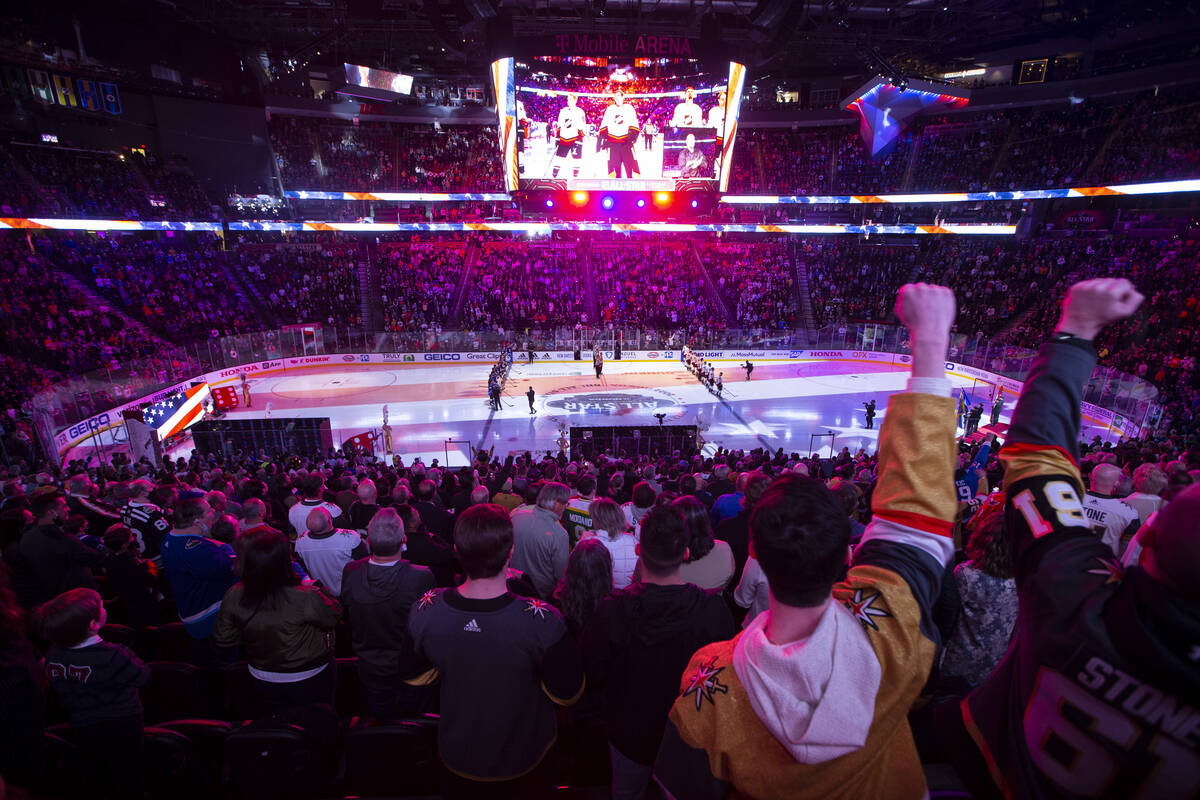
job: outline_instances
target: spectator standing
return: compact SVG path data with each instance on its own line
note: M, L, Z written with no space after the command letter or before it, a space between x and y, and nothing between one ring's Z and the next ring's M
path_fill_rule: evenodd
M20 568L29 573L21 585L33 593L28 602L40 603L74 588L94 589L96 585L92 570L102 564L103 555L65 532L62 527L69 513L68 503L61 494L51 488L40 488L33 493L30 503L30 509L34 517L34 525L19 540Z
M790 472L771 484L750 519L753 548L770 586L770 610L754 619L735 639L701 648L687 666L655 766L655 779L675 797L714 797L731 793L758 798L853 797L920 797L928 791L906 715L928 676L936 646L925 633L944 569L954 552L950 535L956 508L952 476L955 441L952 387L943 372L954 308L953 294L947 288L916 284L902 288L896 311L911 333L913 359L908 391L891 396L880 439L880 482L874 494L875 514L844 580L850 528L837 497L822 483Z
M149 500L150 493L154 490L154 486L150 481L143 478L132 481L129 486L130 496L128 501L120 510L121 522L133 530L143 557L150 559L158 559L162 540L171 527L163 510Z
M84 762L90 790L96 796L125 799L141 797L143 768L141 761L143 729L142 707L137 690L149 682L151 670L126 647L104 641L99 634L106 622L106 614L100 594L91 589L75 587L43 605L38 611L44 635L52 644L43 661L52 688L69 715L72 734Z
M1124 498L1124 502L1131 507L1138 513L1139 523L1144 525L1152 514L1161 509L1163 502L1161 495L1167 484L1167 476L1163 471L1153 464L1146 463L1138 466L1133 472L1133 493Z
M997 506L995 511L972 519L970 536L966 549L968 559L954 568L954 580L961 603L961 610L957 624L947 640L940 671L942 680L959 678L972 688L982 682L1002 658L1010 640L1018 609L1016 584L1013 575L1010 550L1011 543L1007 535L1002 506Z
M560 521L570 498L570 490L566 485L550 481L540 488L535 506L519 508L511 514L515 541L511 565L529 577L541 598L548 598L564 575L570 548L568 534Z
M1093 468L1090 480L1090 488L1083 500L1084 512L1092 529L1119 559L1128 542L1136 532L1139 524L1139 513L1114 495L1122 475L1121 470L1113 464L1099 464Z
M609 551L601 542L598 535L584 538L573 550L569 558L566 575L555 590L554 600L561 611L570 636L574 641L578 640L600 601L613 592L613 561Z
M711 510L714 525L718 525L724 520L735 516L743 507L744 489L750 473L746 472L737 476L734 483L722 480L715 481L712 493L716 498ZM729 485L728 491L718 494L716 487L723 487L724 483Z
M174 528L163 540L161 554L164 573L171 587L180 618L196 647L196 659L204 664L217 659L211 639L218 612L226 592L234 583L235 552L231 546L207 537L216 515L206 501L200 498L189 498L179 502L174 515Z
M316 585L302 585L292 564L290 543L282 533L270 531L253 535L243 542L239 563L240 581L227 591L221 603L213 637L218 646L230 648L240 645L267 712L308 704L333 702L336 676L333 660L334 633L340 613L339 604Z
M376 485L371 479L365 479L359 483L356 489L357 499L351 503L348 514L350 528L357 531L361 534L365 534L369 523L379 510Z
M680 579L706 589L722 591L728 586L736 570L735 558L728 543L714 538L708 512L700 502L693 497L685 496L673 501L672 506L681 510L689 528L688 556L680 567Z
M601 602L583 635L581 646L589 682L604 692L604 724L610 747L613 771L612 796L618 800L644 797L671 703L678 694L679 678L690 654L699 647L733 634L734 622L721 596L685 582L679 571L688 554L689 529L682 511L672 506L659 506L646 515L638 548L644 578Z
M487 796L497 798L546 797L553 785L547 754L556 737L555 705L571 705L582 692L584 683L577 650L558 611L546 601L513 595L507 589L507 567L514 550L514 524L506 511L493 503L469 507L456 522L454 543L468 580L457 588L439 590L422 596L412 611L410 627L416 652L431 662L441 680L440 695L439 755L444 765L443 797Z
M115 592L116 600L125 611L123 622L136 629L141 629L158 624L158 599L156 574L151 563L140 558L133 531L125 525L112 525L103 535L103 544L110 556L106 563L106 573L110 590Z
M369 710L377 718L388 719L398 714L418 714L433 710L433 692L428 686L413 686L406 683L427 671L430 666L416 655L409 630L409 617L413 604L421 597L437 588L433 574L429 569L411 563L403 558L402 550L405 540L405 529L399 514L393 509L383 509L371 520L367 528L371 556L350 562L344 569L341 599L351 625L355 655L359 658L358 674L366 690Z
M612 590L624 589L632 580L637 563L637 540L627 532L628 525L622 509L613 501L607 498L599 498L591 504L592 517L595 526L591 538L595 538L611 555Z
M368 545L356 531L335 528L329 513L325 508L316 507L311 510L306 521L307 531L295 541L295 554L301 559L308 574L323 584L334 598L340 596L343 570L349 562L367 556Z
M750 520L753 509L771 482L770 477L759 469L751 473L746 473L738 479L743 487L740 507L734 515L716 524L714 534L718 540L727 542L732 552L735 563L735 581L739 580L748 555L750 535Z
M344 524L342 510L334 503L323 499L325 488L323 479L319 473L314 472L303 479L301 486L302 499L288 510L288 521L295 537L302 535L307 529L307 522L309 514L316 508L323 508L329 515L337 528Z
M1195 795L1197 770L1172 767L1174 757L1193 757L1168 710L1192 707L1200 693L1196 664L1196 610L1200 595L1200 488L1191 487L1171 500L1138 537L1144 548L1139 562L1122 573L1109 548L1088 529L1077 457L1083 389L1097 360L1093 342L1107 325L1130 316L1144 299L1126 279L1101 279L1079 282L1069 289L1054 336L1043 345L1022 390L1004 450L1006 509L1020 609L1014 639L1001 665L963 702L944 709L942 739L954 752L955 762L975 797L1005 790L1018 797L1081 796L1137 796L1182 797ZM1116 735L1125 747L1107 749Z

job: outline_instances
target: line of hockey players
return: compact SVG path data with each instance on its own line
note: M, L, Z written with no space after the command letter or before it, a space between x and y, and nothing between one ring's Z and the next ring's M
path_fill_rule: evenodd
M490 372L488 380L488 392L489 402L493 410L499 410L501 406L501 396L509 374L513 359L513 351L511 345L506 344L502 350L500 357Z
M723 373L718 372L703 357L691 350L689 346L685 345L682 351L682 360L688 370L692 374L711 392L720 397L723 391Z

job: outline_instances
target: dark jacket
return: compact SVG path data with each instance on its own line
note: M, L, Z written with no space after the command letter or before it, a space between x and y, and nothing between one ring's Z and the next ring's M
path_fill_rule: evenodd
M45 655L44 664L52 686L64 708L68 711L72 726L141 716L142 709L138 689L149 682L151 670L126 647L100 641L83 647L73 648L52 647Z
M438 586L447 587L454 585L455 575L459 567L457 557L452 547L441 538L424 531L407 533L404 557L411 563L425 567L431 570Z
M413 507L418 513L425 528L431 533L437 536L447 543L453 543L453 516L443 509L431 502L416 502Z
M123 523L118 509L100 500L72 495L67 495L65 498L71 515L81 515L87 520L89 533L96 536L102 536L109 526Z
M358 673L363 684L369 688L396 688L429 669L430 665L414 653L408 622L412 605L426 593L435 590L435 580L430 569L401 560L391 565L374 564L368 557L347 563L343 572L341 601L348 614L353 634L353 648L359 660Z
M680 690L680 679L693 653L707 644L732 637L736 631L732 615L719 593L706 591L692 584L665 586L637 582L601 601L584 631L581 646L589 684L601 686L604 696L604 723L609 740L624 756L643 764L652 764L658 751L669 711Z
M158 604L156 588L156 578L148 562L141 559L133 552L127 551L111 556L105 567L109 589L115 593L117 601L125 610L125 622L136 629L158 624Z
M340 615L340 606L322 590L312 585L286 587L273 607L246 608L242 605L243 585L238 582L225 593L217 618L214 633L215 643L221 647L242 646L244 656L251 666L265 671L285 673L300 672L328 663L332 656L334 643L334 631Z
M740 580L748 555L749 541L749 525L750 513L744 509L735 516L722 521L715 526L714 537L729 544L735 560L735 574L733 580L733 586Z
M35 526L21 537L19 547L24 567L32 573L40 590L33 599L38 603L44 602L70 589L77 588L97 588L91 568L100 566L104 555L54 525Z

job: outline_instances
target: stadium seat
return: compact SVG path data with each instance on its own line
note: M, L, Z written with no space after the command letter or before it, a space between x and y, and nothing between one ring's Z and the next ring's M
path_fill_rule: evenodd
M358 675L358 658L338 658L336 662L337 672L337 682L335 696L335 708L338 714L344 717L351 717L366 713L367 707L366 691Z
M207 696L199 669L190 664L171 661L155 661L148 665L152 673L150 683L142 689L142 699L146 723L151 724L161 721L200 716L207 712Z
M225 764L233 796L255 800L279 800L320 795L333 778L337 750L329 739L329 732L338 730L336 716L329 707L309 707L304 714L288 715L291 720L306 720L303 725L280 716L264 718L232 731L225 741Z
M151 800L173 800L177 798L193 798L197 800L213 797L219 790L221 760L208 757L207 753L187 736L177 731L152 726L146 728L143 735L145 782L146 793Z
M222 764L225 741L233 729L233 724L223 720L195 718L187 719L176 719L158 723L153 727L177 732L187 737L215 764Z
M100 636L104 641L134 649L135 641L137 637L137 632L131 627L121 624L110 623L103 626L100 631Z
M224 716L230 721L241 721L255 719L262 712L262 705L252 678L248 670L248 662L240 661L224 668L225 688L225 703Z
M158 627L158 646L156 655L157 659L164 661L177 661L186 662L192 660L194 653L192 639L182 622L171 622Z
M41 795L71 797L77 796L83 787L82 764L78 748L67 739L54 733L47 732L44 736L45 747L44 752L44 771L41 784Z
M400 722L380 723L358 722L347 730L345 744L345 792L361 796L408 795L436 794L438 779L436 751L427 727L417 722Z

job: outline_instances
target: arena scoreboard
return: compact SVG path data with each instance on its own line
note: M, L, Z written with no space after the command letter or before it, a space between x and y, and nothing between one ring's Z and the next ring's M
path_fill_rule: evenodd
M728 183L747 69L735 61L712 62L688 57L642 57L634 55L547 55L498 58L492 65L492 78L497 100L498 132L506 188L529 212L635 221L709 213Z

